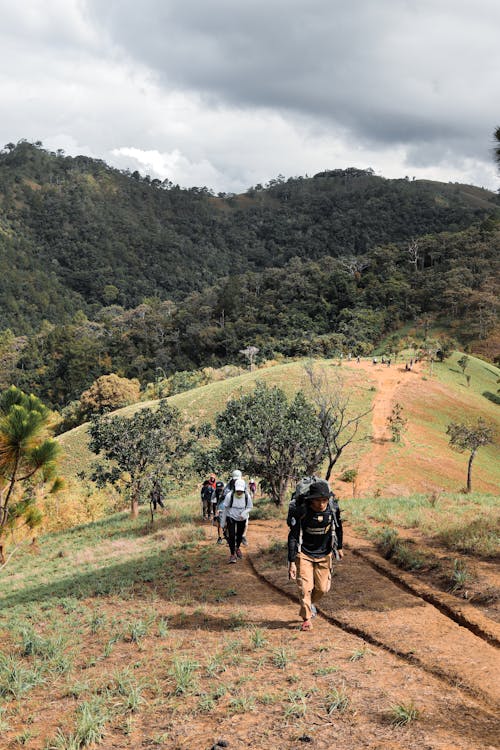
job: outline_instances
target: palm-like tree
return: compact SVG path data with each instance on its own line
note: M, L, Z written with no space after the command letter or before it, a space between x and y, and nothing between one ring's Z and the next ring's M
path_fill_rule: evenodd
M494 133L494 137L496 142L495 149L494 147L496 161L499 169L500 171L500 126L498 127L497 127Z
M8 526L12 526L21 515L28 514L27 525L33 525L36 517L28 503L20 501L16 488L38 474L43 482L48 481L54 476L57 456L59 448L55 440L48 437L48 424L50 417L50 412L36 396L28 395L13 386L0 395L0 539Z

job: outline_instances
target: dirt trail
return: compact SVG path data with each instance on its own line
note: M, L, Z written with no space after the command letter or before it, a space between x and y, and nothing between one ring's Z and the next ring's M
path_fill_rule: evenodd
M489 663L484 662L485 652L478 652L472 634L470 644L462 630L442 617L438 625L431 607L400 590L351 554L338 570L333 590L325 599L311 633L300 633L295 583L288 582L283 551L278 552L279 562L259 553L259 547L267 548L273 539L283 540L287 533L283 521L256 521L251 524L250 541L243 560L234 565L227 565L227 549L215 546L211 529L206 528L207 547L217 567L219 584L229 585L234 593L229 602L205 606L202 622L185 605L177 616L170 613L170 628L183 639L176 646L179 650L190 644L194 655L202 641L206 650L214 649L213 638L239 649L256 627L263 630L271 653L287 655L289 664L279 667L262 657L250 675L241 664L220 676L224 683L237 676L244 690L251 691L252 680L258 680L264 695L271 696L280 690L301 705L286 718L276 703L257 706L235 716L228 715L221 704L218 711L173 724L158 714L144 716L136 736L151 736L152 730L169 729L169 749L209 748L217 738L223 738L232 750L254 747L263 750L299 750L307 741L320 750L342 745L373 750L495 750L498 726L494 706L494 650L488 651ZM393 728L387 719L390 706L413 703L419 710L419 719L408 728ZM336 689L343 690L349 699L349 710L325 715L325 698ZM243 629L234 630L234 616L244 618ZM110 738L102 750L116 748L116 738ZM164 607L159 587L158 611Z
M388 427L387 420L397 399L398 386L402 383L403 378L414 377L418 370L415 364L411 372L406 372L404 366L400 364L393 364L389 366L380 364L374 365L366 360L359 363L351 362L345 365L354 369L366 371L370 378L376 381L376 392L374 397L372 417L372 442L369 452L362 456L358 468L358 478L356 484L358 494L363 495L375 490L377 483L377 470L389 448L391 437Z
M497 678L500 671L500 660L498 650L452 620L431 604L406 591L370 566L367 562L347 550L344 560L335 567L333 591L322 600L321 611L333 621L351 632L358 632L370 642L380 645L433 674L442 676L448 684L459 684L471 694L483 697L490 705L500 704L500 686ZM273 585L284 591L295 595L295 587L288 583L285 565L269 564L269 558L257 555L253 558L256 571ZM254 543L265 548L269 544L270 530L255 523L252 527ZM286 538L286 530L276 523L275 535ZM345 538L349 544L349 529Z

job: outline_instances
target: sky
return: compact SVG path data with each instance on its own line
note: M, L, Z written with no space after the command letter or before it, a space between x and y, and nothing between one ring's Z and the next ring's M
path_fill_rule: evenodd
M311 175L327 169L370 168L386 178L410 177L469 183L498 191L500 178L493 159L493 132L500 123L500 2L496 0L249 0L27 0L0 0L0 146L17 140L42 141L45 148L100 158L121 169L135 170L188 187L205 186L217 192L240 192L279 176Z

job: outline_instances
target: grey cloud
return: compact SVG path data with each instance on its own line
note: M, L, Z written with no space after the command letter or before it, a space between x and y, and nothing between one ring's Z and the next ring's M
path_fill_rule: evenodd
M115 43L136 59L153 68L165 88L189 88L207 98L212 105L219 101L243 108L277 109L322 120L325 131L330 127L344 127L366 144L461 142L474 155L484 154L484 136L495 124L486 118L494 116L493 91L489 97L476 80L493 83L500 69L500 57L495 31L500 25L500 7L487 0L480 0L473 8L464 0L405 0L358 0L354 4L339 0L225 0L143 0L140 4L133 0L87 0L88 11L97 23L104 24ZM466 90L467 108L461 93Z

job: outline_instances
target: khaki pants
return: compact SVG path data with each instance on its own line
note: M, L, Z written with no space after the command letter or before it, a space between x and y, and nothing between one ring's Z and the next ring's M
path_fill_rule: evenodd
M311 617L311 603L316 603L330 590L331 584L331 562L332 558L331 554L321 558L312 558L299 551L296 559L297 573L297 583L299 588L300 608L300 615L303 620L309 620Z

